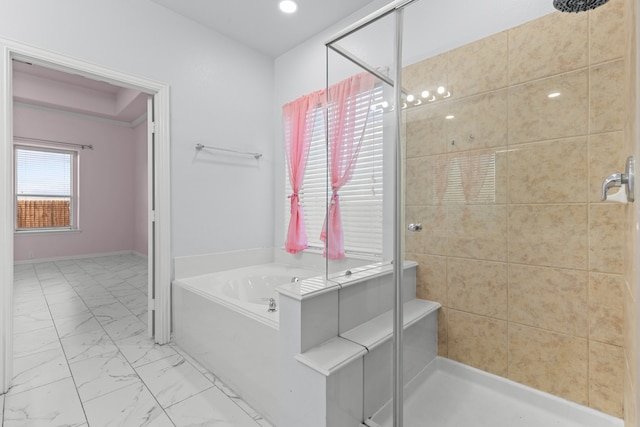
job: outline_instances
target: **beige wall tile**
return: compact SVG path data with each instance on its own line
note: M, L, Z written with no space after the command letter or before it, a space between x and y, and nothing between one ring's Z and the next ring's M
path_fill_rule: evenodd
M447 152L447 145L448 141L446 127L446 107L439 103L434 103L410 109L406 111L406 127L407 131L406 140L406 154L408 158L437 154L442 154Z
M449 85L456 97L463 97L506 87L508 71L507 61L508 57L508 33L504 31L450 51L448 56L449 64Z
M588 345L586 339L579 338L511 323L509 327L509 378L513 380L585 405L588 405Z
M513 144L571 137L587 134L589 113L588 80L588 71L585 69L509 88L509 144ZM560 96L549 98L548 94L559 92Z
M589 233L589 269L595 271L622 274L624 273L624 242L626 229L624 219L625 205L613 203L590 204Z
M624 280L622 276L591 273L589 283L589 339L618 346L624 346Z
M507 322L449 309L448 338L448 352L449 358L498 375L506 376L507 372Z
M461 152L449 155L449 174L447 188L444 199L446 204L506 204L507 184L507 147L498 147L486 149Z
M438 313L438 355L442 357L448 357L448 309L445 307L441 307Z
M635 378L630 377L627 372L625 376L624 387L624 416L625 426L634 427L638 425L637 410L637 397L635 389L634 390L633 385Z
M450 258L447 265L448 299L448 306L453 309L505 320L507 319L507 263L502 263L455 258Z
M626 119L626 106L625 75L624 60L619 60L590 67L590 132L593 133L622 130L624 127Z
M589 347L589 406L606 413L620 418L623 414L624 367L625 363L623 350L621 347L604 344L596 342L590 342Z
M413 205L427 205L427 195L429 190L427 186L427 168L423 165L428 162L428 158L420 157L422 158L411 158L406 160L406 188L409 188L413 191L405 191L405 203L410 206Z
M446 227L448 231L447 254L451 256L494 261L507 261L507 207L498 205L460 205L448 207L447 223Z
M537 143L517 145L510 149L508 153L509 175L509 203L564 203L587 202L587 137L581 137Z
M626 0L611 0L608 3L589 12L590 26L590 64L594 64L620 58L624 56L626 49L626 38L624 12Z
M446 226L446 216L447 208L442 205L438 206L408 206L406 209L406 224L417 223L421 223L423 227L422 232L406 232L405 243L406 241L406 251L409 252L434 255L446 255L446 241L447 237Z
M631 378L637 380L639 374L637 361L638 359L638 345L636 337L637 329L637 317L638 315L636 311L637 302L631 296L627 287L626 286L624 299L624 348L626 359L631 362L627 364Z
M588 277L585 271L540 267L512 264L509 268L509 321L575 336L587 338L588 324L587 297L588 293Z
M404 66L402 74L403 87L410 93L417 97L422 91L427 90L431 91L436 89L440 86L448 86L448 53L445 53L405 67Z
M439 302L442 306L447 306L447 280L446 276L447 270L447 261L446 257L442 257L419 254L413 254L418 265L417 270L417 283L416 294L417 298L422 299Z
M452 101L446 107L446 114L454 115L454 119L447 120L448 152L454 152L507 145L507 90L501 90Z
M437 205L442 203L447 184L449 165L447 155L438 155L407 159L406 163L407 167L406 174L406 205Z
M602 184L605 178L613 173L620 172L624 172L626 159L629 153L625 149L624 135L622 131L590 135L589 138L589 174L590 178L589 193L589 202L598 202L601 200ZM616 193L617 189L612 188L610 194Z
M579 203L574 205L509 205L509 261L515 263L566 268L587 269L587 206Z
M509 84L515 84L561 73L587 66L588 60L588 14L572 14L556 12L509 30Z

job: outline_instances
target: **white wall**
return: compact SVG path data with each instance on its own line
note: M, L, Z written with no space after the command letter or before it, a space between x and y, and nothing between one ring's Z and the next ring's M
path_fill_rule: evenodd
M179 16L148 0L115 0L105 1L63 0L54 2L47 0L1 0L0 37L26 43L120 71L171 84L172 239L173 256L178 256L271 245L273 240L273 123L271 113L273 106L273 60L202 26ZM258 166L230 157L219 157L221 161L197 161L194 148L196 141L244 150L261 151L265 153Z

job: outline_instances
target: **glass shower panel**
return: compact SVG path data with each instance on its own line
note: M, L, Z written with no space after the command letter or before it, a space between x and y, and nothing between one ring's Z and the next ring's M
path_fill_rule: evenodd
M623 2L582 14L554 13L551 2L502 1L470 2L444 2L416 1L405 7L403 27L402 83L406 104L403 115L406 128L406 224L422 223L422 232L405 231L406 259L417 262L417 298L439 302L438 355L582 404L593 382L586 374L595 367L587 346L598 345L589 332L589 299L594 286L593 277L599 271L622 272L616 267L597 265L605 249L598 234L609 217L623 210L618 205L600 203L600 188L608 155L600 155L604 139L620 145L624 126L621 120L606 121L599 99L605 96L622 112L623 84L607 85L624 71L623 53L609 36L589 32L589 21L621 26ZM443 425L455 419L455 414L444 413L429 399L405 393L404 426ZM405 366L417 340L405 336ZM562 333L567 342L580 342L583 347L564 347L554 340ZM611 386L612 400L621 401L622 388ZM557 43L566 36L572 40L567 47ZM619 233L609 241L620 246ZM620 378L623 367L611 369ZM601 56L600 45L612 52ZM624 165L624 153L620 154L617 164Z
M386 16L353 33L347 35L330 45L327 51L328 150L329 178L327 182L329 214L327 239L328 269L330 275L368 265L374 262L390 262L392 249L393 177L393 146L394 142L392 120L394 108L390 72L393 66L393 46L394 22L392 16ZM333 210L339 210L339 220L336 214Z

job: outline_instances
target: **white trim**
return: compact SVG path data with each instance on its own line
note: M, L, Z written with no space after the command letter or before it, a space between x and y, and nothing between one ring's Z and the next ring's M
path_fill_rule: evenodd
M170 209L170 157L169 88L166 84L134 76L14 41L0 38L0 145L0 303L2 307L0 313L0 393L8 391L12 376L12 329L13 255L13 142L12 57L58 70L95 78L153 95L156 106L155 118L157 126L156 137L157 148L155 169L157 174L156 191L156 219L157 223L156 256L155 268L158 287L157 296L156 343L167 344L170 334L170 286L171 282Z
M170 119L169 86L164 86L154 95L155 165L155 256L155 341L159 344L166 344L170 341L171 323L171 304L170 300L171 294L171 214L170 193L171 184L170 177Z
M51 228L49 229L19 229L14 231L14 236L19 236L23 237L28 236L36 236L56 234L82 233L81 229L72 228L62 229L55 229Z
M30 259L26 260L14 261L14 265L36 264L40 263L49 262L66 261L71 260L82 259L97 258L110 256L125 255L139 255L138 253L131 250L126 250L122 251L118 251L99 253L85 254L46 258L36 259Z
M148 259L148 258L147 254L144 254L140 252L134 250L130 252L136 256L138 256L143 258Z
M95 121L121 127L134 128L144 121L147 117L146 113L141 114L140 116L131 122L107 118L95 115L75 112L61 109L23 102L18 102L14 102L14 106L49 112L60 115L80 118L82 119Z
M13 245L14 219L13 196L13 136L12 85L12 71L11 50L9 46L0 42L1 53L0 60L0 75L2 75L0 90L0 128L2 132L0 136L0 176L0 305L0 392L8 391L12 377L13 365L13 350L12 343L13 318L12 314L13 306Z

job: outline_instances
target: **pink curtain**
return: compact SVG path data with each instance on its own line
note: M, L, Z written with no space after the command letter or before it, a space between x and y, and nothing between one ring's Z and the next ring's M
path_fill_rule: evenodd
M286 251L290 253L298 253L308 246L303 210L299 202L299 191L302 185L304 173L306 166L312 134L314 111L324 100L324 91L318 91L298 99L283 106L283 124L287 164L292 192L289 196L291 203L291 214L285 246Z
M350 178L358 156L364 134L373 95L373 88L376 80L374 76L368 73L360 73L329 88L328 97L327 121L328 125L328 141L330 156L330 170L332 194L328 213L321 236L326 245L325 255L330 259L341 259L345 258L344 249L344 238L340 211L339 196L339 190Z

